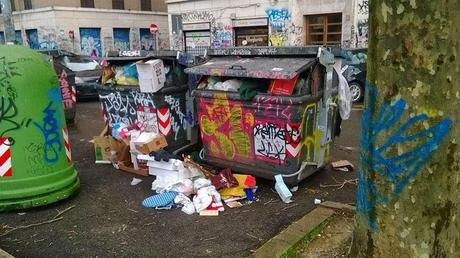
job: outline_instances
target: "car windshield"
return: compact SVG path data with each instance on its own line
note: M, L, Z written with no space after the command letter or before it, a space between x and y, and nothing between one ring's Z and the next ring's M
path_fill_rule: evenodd
M100 69L98 62L94 60L89 57L83 56L64 56L62 64L64 65L71 70L75 72L90 70Z

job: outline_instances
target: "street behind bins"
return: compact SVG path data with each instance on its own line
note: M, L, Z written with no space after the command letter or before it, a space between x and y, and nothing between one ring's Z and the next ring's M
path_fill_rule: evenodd
M108 164L95 164L94 147L90 141L104 129L104 122L100 115L100 102L83 102L78 104L76 123L70 132L74 160L80 176L81 186L79 193L70 199L37 209L4 213L0 225L0 234L4 229L49 221L60 212L67 210L62 216L62 220L28 228L20 228L0 239L0 245L4 250L17 257L61 257L65 256L78 257L106 257L115 256L135 257L158 256L180 257L184 256L233 257L247 256L286 227L315 208L314 199L354 204L356 171L347 172L335 170L328 166L300 183L297 191L293 192L293 203L283 203L274 189L274 182L257 178L257 201L234 209L227 208L216 217L190 216L178 209L166 210L157 210L144 208L141 201L155 193L151 190L154 177L143 177L120 171ZM353 110L350 120L343 121L341 136L336 138L332 150L332 161L347 160L354 164L356 170L359 154L360 107ZM130 185L133 177L140 178L142 182L134 186Z

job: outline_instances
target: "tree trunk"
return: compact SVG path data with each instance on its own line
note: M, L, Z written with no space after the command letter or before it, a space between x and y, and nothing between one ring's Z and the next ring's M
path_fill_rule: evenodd
M356 221L351 257L460 257L460 193L460 149L457 142L460 138L460 126L456 121L459 116L460 84L457 77L460 73L460 1L454 0L423 1L411 0L371 0L370 5L370 26L368 70L368 83L362 121L361 144L361 164L358 187Z

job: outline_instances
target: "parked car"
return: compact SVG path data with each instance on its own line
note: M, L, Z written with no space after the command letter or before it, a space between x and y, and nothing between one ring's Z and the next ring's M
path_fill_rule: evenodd
M100 86L100 77L102 73L102 70L98 62L89 57L85 56L77 55L73 53L63 50L40 50L40 52L51 56L60 64L66 67L75 73L76 94L77 100L86 99L98 98L98 89Z
M367 49L356 49L354 50L347 51L346 57L344 61L342 61L343 66L342 67L343 74L347 81L349 85L352 96L353 102L358 102L363 100L367 73Z

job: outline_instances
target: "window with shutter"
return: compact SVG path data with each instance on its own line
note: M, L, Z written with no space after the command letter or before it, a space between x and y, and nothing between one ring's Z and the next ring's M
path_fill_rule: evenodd
M95 8L94 0L81 0L81 7L88 8Z
M141 11L152 11L151 0L141 0Z
M125 9L124 6L124 0L112 0L112 9L121 9L121 10Z
M27 10L32 9L32 4L31 0L24 0L24 9Z
M341 43L342 35L342 13L333 13L335 14L316 15L306 16L306 41L307 45L336 45Z

